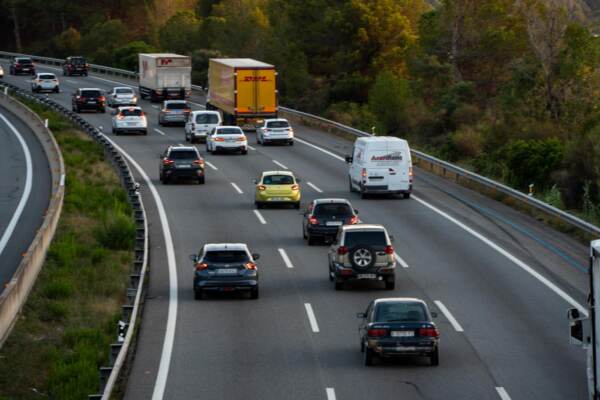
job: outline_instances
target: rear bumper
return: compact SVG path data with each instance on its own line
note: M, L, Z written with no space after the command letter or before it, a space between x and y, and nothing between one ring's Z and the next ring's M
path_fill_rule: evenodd
M232 152L243 151L247 151L247 145L240 145L230 146L217 145L214 149L219 152Z
M404 194L412 192L412 184L409 184L408 187L399 189L395 188L391 188L387 185L361 185L361 189L364 193L381 194Z
M352 281L356 280L365 281L386 281L395 279L395 262L393 262L391 266L373 267L360 271L358 271L350 267L346 267L338 263L334 263L334 269L333 271L335 276L338 281ZM365 275L372 275L368 279Z
M211 291L217 292L230 291L249 291L258 286L258 280L194 280L194 290Z
M199 168L194 169L193 167L188 169L168 169L163 171L163 173L166 177L173 178L199 178L204 176L204 170Z
M409 343L404 343L393 340L384 342L371 339L367 341L367 347L380 356L385 357L392 357L413 356L418 355L425 356L429 355L436 350L438 346L437 342L425 339L421 341L416 341Z
M312 236L317 237L332 237L336 236L340 227L338 226L320 226L308 225L307 229L307 233Z
M103 103L92 104L82 103L77 103L76 105L79 109L84 110L100 110L105 108L105 104Z
M38 90L43 90L52 91L57 89L58 87L59 89L59 84L40 84L38 85L36 84L32 86Z

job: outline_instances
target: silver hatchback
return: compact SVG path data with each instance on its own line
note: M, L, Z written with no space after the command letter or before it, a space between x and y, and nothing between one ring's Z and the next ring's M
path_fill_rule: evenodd
M191 111L190 106L187 101L183 100L168 100L163 102L163 106L159 113L158 121L159 125L163 126L170 124L175 124L184 125L188 119L188 116Z

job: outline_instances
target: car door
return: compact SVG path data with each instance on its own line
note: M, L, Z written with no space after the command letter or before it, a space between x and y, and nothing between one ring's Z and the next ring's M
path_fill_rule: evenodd
M186 118L186 121L184 129L187 137L187 134L191 134L192 133L191 128L191 123L194 117L194 115L193 113L189 113Z
M213 128L208 134L206 140L207 146L212 152L212 144L215 132L216 132L216 128Z
M336 255L342 239L342 230L340 229L337 234L335 240L334 240L329 248L328 252L329 264L330 268L334 267L333 266L333 262L336 261L335 258Z
M309 219L311 215L311 210L314 209L314 201L309 203L304 213L303 214L303 231L306 235L308 231Z
M359 331L359 340L361 344L365 342L366 333L368 325L372 320L372 316L374 307L372 302L374 301L370 302L364 314L365 314L364 318L360 319L358 331Z

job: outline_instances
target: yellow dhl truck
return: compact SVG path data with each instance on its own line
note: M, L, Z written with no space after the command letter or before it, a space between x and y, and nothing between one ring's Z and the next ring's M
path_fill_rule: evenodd
M209 86L206 106L206 110L218 110L222 112L224 125L255 126L262 123L264 119L277 117L278 106L277 83L277 73L274 66L256 60L245 58L217 58L209 60L208 79Z

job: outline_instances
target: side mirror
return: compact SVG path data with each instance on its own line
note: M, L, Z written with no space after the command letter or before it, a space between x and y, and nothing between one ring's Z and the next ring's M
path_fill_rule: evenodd
M252 181L254 184L258 184L258 180L257 179L253 179Z
M345 162L349 164L351 164L353 161L353 157L349 155L346 155L345 158Z
M394 235L391 235L390 233L389 238L392 243L393 241L394 243L395 239Z
M198 255L194 254L193 254L189 256L190 260L195 263L199 262L198 261Z
M356 209L354 209L354 213L357 214L359 214L359 211Z
M256 253L254 253L253 252L252 257L254 260L258 260L260 258L260 254Z
M113 109L111 112L111 115L117 115L118 112L117 109Z
M430 312L432 318L437 318L438 316L437 312Z
M302 180L301 178L296 178L296 182L298 183L303 181Z
M567 317L569 321L576 321L581 319L580 313L578 309L576 308L572 308L567 310Z
M591 325L591 320L584 315L576 308L572 308L567 310L567 317L569 321L569 328L570 344L578 346L583 346L591 342L591 336L592 332Z
M366 313L362 312L358 313L356 315L357 318L364 319L366 318Z

